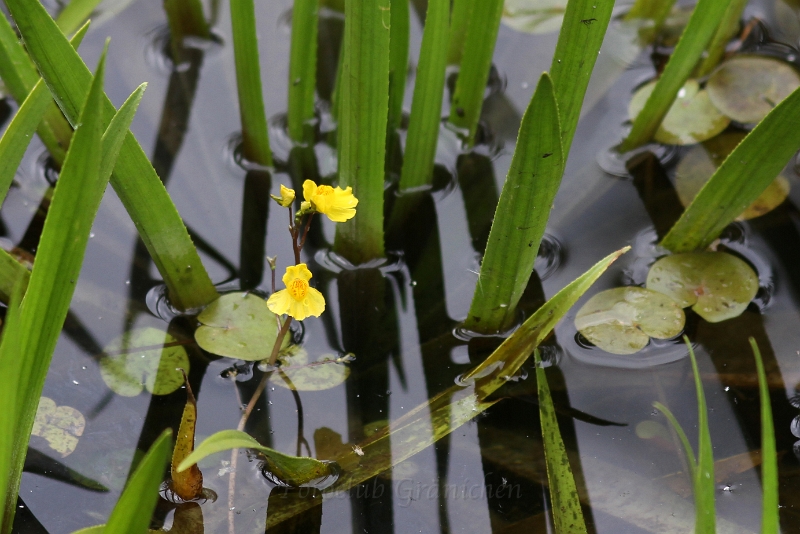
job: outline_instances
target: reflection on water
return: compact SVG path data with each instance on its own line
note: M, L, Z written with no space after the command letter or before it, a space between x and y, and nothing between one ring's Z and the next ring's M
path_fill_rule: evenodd
M299 333L309 354L355 353L350 379L334 390L297 392L268 386L245 428L258 442L284 452L327 458L350 453L336 487L292 491L267 481L257 454L237 452L235 494L230 495L231 455L217 455L202 463L207 487L221 497L214 502L176 504L161 500L152 525L174 532L296 532L545 532L552 529L533 375L529 363L492 397L502 401L410 458L402 457L420 437L431 438L440 423L472 418L468 400L477 377L461 382L462 394L418 413L405 431L371 437L444 390L497 347L500 339L463 335L456 328L466 314L475 283L476 259L484 250L500 188L509 165L520 114L533 90L526 65L548 64L556 35L528 36L502 28L481 134L490 145L464 153L455 133L443 127L433 189L397 195L388 183L387 198L397 220L387 217L387 261L357 268L332 254L333 226L316 217L303 255L329 304L329 313L306 322ZM271 278L264 256L292 257L284 236L286 222L269 209L268 193L310 179L326 184L335 179L335 128L329 113L343 28L340 14L327 7L321 12L317 70L319 106L313 146L295 146L283 135L288 47L282 15L292 6L290 0L258 3L265 99L277 160L274 170L254 168L236 157L234 139L239 128L228 13L223 4L216 29L222 37L211 46L187 46L176 68L165 52L169 47L160 2L109 3L119 13L89 34L80 50L91 64L108 33L112 35L107 92L116 104L143 79L151 84L132 129L144 147L152 147L153 161L184 219L214 281L224 288L270 292ZM41 442L29 454L17 518L18 532L66 533L105 521L133 466L164 428L178 428L185 395L119 397L107 390L96 364L106 344L133 328L156 327L180 339L192 339L196 320L172 311L145 249L111 189L99 212L71 310L43 394L86 415L87 427L74 453L57 461ZM654 341L637 356L612 356L577 341L573 321L579 303L541 347L556 408L589 526L596 533L689 532L693 527L693 506L683 493L687 471L678 442L652 404L656 400L669 406L693 430L697 411L685 347L675 340ZM781 474L782 522L790 529L800 525L794 509L800 477L795 450L798 409L786 400L800 391L800 331L796 328L800 301L798 212L791 200L766 216L730 228L720 245L750 263L758 273L762 291L740 318L712 325L689 313L686 331L697 349L708 402L716 459L739 458L760 447L757 391L747 337L755 337L764 355L776 425ZM596 81L536 265L520 306L521 319L608 252L631 243L634 249L586 295L621 284L642 284L651 263L664 253L654 244L679 213L670 180L676 151L657 148L630 164L600 156L602 169L633 180L615 180L598 167L594 156L609 146L624 119L627 96L650 69L642 62L610 81L607 71ZM190 383L198 399L198 438L233 427L264 372L256 366L210 355L189 343ZM55 176L40 157L42 144L35 140L3 209L2 234L12 244L34 252L49 199L47 182ZM761 486L755 459L721 472L717 495L720 532L757 532ZM363 464L352 446L367 441L377 449L375 464ZM656 423L664 432L645 440L635 432L641 422ZM412 19L412 37L419 46L420 26Z

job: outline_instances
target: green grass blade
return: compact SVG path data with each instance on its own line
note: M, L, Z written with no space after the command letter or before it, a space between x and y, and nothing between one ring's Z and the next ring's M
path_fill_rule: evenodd
M361 1L357 0L346 0L343 52L343 72L339 94L339 127L338 136L339 158L339 185L343 187L352 186L354 195L359 199L357 215L346 222L337 224L334 250L356 265L384 256L383 220L384 167L388 113L390 0Z
M400 181L400 191L431 184L433 168L437 145L445 80L446 56L449 31L450 0L429 0L423 33L418 67L415 83L405 151Z
M289 136L297 143L307 143L311 141L312 130L310 124L315 115L316 62L317 58L318 24L319 0L295 0L292 12L292 25L289 73L288 108L287 116Z
M714 34L728 5L728 0L699 0L685 29L645 106L634 121L631 131L620 147L620 151L629 151L649 141L653 136L673 102L679 91L689 77Z
M463 56L463 51L468 27L473 8L476 4L476 0L453 0L449 35L448 38L447 65L456 65L460 64Z
M541 77L522 120L514 154L495 213L476 288L465 325L470 330L485 333L496 333L509 327L516 316L516 306L528 282L554 199L559 187L564 167L558 109L550 77L545 72Z
M13 288L0 343L0 370L5 382L0 391L0 404L3 408L0 412L0 534L10 534L13 524L14 514L16 509L19 480L28 442L27 436L22 440L16 431L20 413L24 402L21 388L19 383L25 372L26 359L21 357L19 318L19 308L25 289L25 283L18 283Z
M467 130L469 144L473 143L482 108L485 90L488 79L503 8L503 0L480 0L475 3L470 16L455 91L451 103L450 122L457 127Z
M6 88L20 106L26 99L40 78L36 68L25 51L6 17L2 16L0 20L0 75ZM72 135L72 129L55 104L51 104L45 112L43 119L37 130L39 136L53 158L59 165L63 163L64 157ZM76 49L88 29L88 22L73 38L73 43Z
M796 128L800 121L800 90L795 90L766 116L731 153L703 187L662 241L661 245L674 252L687 252L706 247L758 197L780 172L800 146L800 129ZM768 159L762 156L769 153Z
M166 466L172 450L172 431L168 428L157 439L143 458L130 478L111 514L103 532L118 534L146 534L159 496L158 491L164 477Z
M262 93L261 71L259 59L255 13L254 0L231 0L230 6L236 73L243 141L243 153L247 159L265 166L272 166L272 154L269 141L267 120Z
M583 101L611 16L615 0L569 0L566 9L550 71L553 83L561 120L563 152L566 161L578 122Z
M2 204L34 133L42 120L45 113L52 104L52 98L49 91L44 83L39 81L21 105L0 140L0 204Z
M765 534L779 534L778 470L775 433L767 381L762 356L755 340L752 336L749 340L754 354L758 376L761 408L761 422L762 444L761 450L762 464L762 525L761 532Z
M168 288L172 304L181 310L203 306L216 298L217 294L182 221L164 186L141 147L131 133L127 133L111 181L112 185L134 222ZM92 81L91 73L39 2L28 2L24 0L7 0L7 5L17 23L30 53L36 62L59 106L73 123L77 123L80 106ZM106 96L103 103L103 126L107 126L116 110Z
M30 277L30 272L18 261L5 250L0 249L0 301L8 303L14 288L20 281L24 287L27 287L28 281Z
M55 20L60 30L66 35L76 32L90 17L102 0L71 0L59 13Z
M694 488L696 515L695 534L715 534L715 485L713 452L708 423L708 413L704 393L695 355L689 339L684 336L689 352L692 364L696 390L698 407L698 444L697 469L694 480Z
M695 77L699 78L710 74L716 67L722 59L729 41L738 33L741 16L749 0L732 0L728 6L723 16L723 20L719 25L707 49L708 52L695 73Z
M0 140L0 204L1 206L29 144L32 136L44 118L48 110L54 106L51 94L43 80L39 78L23 102ZM77 49L88 28L88 23L77 32L71 41L72 46Z
M129 96L113 117L103 135L102 143L103 149L103 157L101 162L100 175L102 179L107 179L111 174L125 138L145 91L147 84L143 83Z
M98 71L80 115L79 123L54 192L40 241L36 262L20 312L19 327L18 355L25 355L24 368L17 376L17 409L15 415L15 440L5 504L4 518L12 517L27 445L39 400L51 358L65 318L80 269L92 222L106 184L99 180L102 132L100 107L105 56L105 51L99 62Z
M683 429L680 425L672 412L664 405L659 402L654 402L653 405L656 409L664 414L675 431L681 443L687 458L687 462L689 467L691 480L694 481L696 477L697 467L697 462L693 450Z
M544 448L554 529L557 534L578 534L587 532L576 485L559 428L555 410L546 377L545 371L542 367L538 349L534 351L540 418Z
M409 0L391 0L391 7L389 74L388 131L393 132L401 126L404 96L408 66L410 31L410 13Z

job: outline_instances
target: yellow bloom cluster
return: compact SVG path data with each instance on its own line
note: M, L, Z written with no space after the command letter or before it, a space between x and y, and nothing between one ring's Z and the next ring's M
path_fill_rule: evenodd
M344 190L339 187L334 188L327 185L318 185L310 179L303 182L303 194L305 201L301 206L301 211L311 207L315 211L326 215L334 222L344 222L354 217L356 212L355 208L358 202L349 186Z
M316 317L322 314L325 308L325 301L323 295L317 290L309 286L309 281L312 275L304 262L294 266L288 266L282 280L287 288L276 292L270 296L267 302L268 308L277 315L287 314L297 320L301 321L310 316Z

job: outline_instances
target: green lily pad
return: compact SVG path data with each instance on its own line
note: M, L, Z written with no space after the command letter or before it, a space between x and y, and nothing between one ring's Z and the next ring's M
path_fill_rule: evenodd
M74 408L67 406L57 406L53 400L47 397L41 397L38 406L32 431L32 435L44 438L52 449L57 452L64 458L73 452L77 446L78 442L84 431L86 422L81 412Z
M183 375L176 369L184 369L188 374L190 367L189 358L183 345L165 346L177 342L176 338L157 328L147 327L127 332L107 345L100 361L100 372L105 383L117 394L128 397L138 396L145 388L154 395L165 395L173 392L183 385Z
M707 91L701 89L697 81L689 79L680 90L676 99L655 134L654 139L660 143L674 145L686 145L698 143L711 138L723 131L730 124L730 119L724 115L712 104ZM657 81L653 81L639 88L634 94L628 106L629 116L633 121L643 108Z
M515 30L532 34L543 34L558 31L561 27L567 4L567 0L505 0L502 19L503 24Z
M732 255L721 252L700 252L669 255L658 260L650 269L647 279L647 287L668 296L673 299L682 307L692 306L693 310L705 320L712 323L739 316L755 296L759 287L757 275L744 261Z
M279 326L277 316L270 311L265 300L251 293L228 293L214 301L199 314L198 320L202 325L195 331L195 339L199 346L210 353L250 361L258 361L269 357L278 334Z
M600 292L592 297L578 312L575 319L575 326L582 335L597 347L614 354L633 354L646 346L650 338L667 339L678 335L683 329L685 322L685 316L682 309L671 299L660 293L640 287L619 287Z
M711 75L706 86L711 101L723 114L740 123L757 123L781 101L800 86L800 74L789 64L774 58L750 55L738 55L721 64Z
M318 391L333 388L344 382L350 374L350 367L333 355L322 355L314 362L309 363L309 357L307 351L301 347L296 345L283 350L278 359L281 363L280 368L270 376L270 382L279 386L297 391Z
M727 132L690 149L686 155L680 161L676 169L676 189L681 202L686 206L690 203L724 160L746 135L744 132ZM764 191L737 219L744 220L755 218L765 214L784 202L789 195L790 183L785 177L779 175Z

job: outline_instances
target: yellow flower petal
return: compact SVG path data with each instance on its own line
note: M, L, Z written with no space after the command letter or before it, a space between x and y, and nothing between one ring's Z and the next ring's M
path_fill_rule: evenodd
M280 186L281 201L280 199L279 203L281 206L286 207L290 206L294 200L296 195L294 190L286 187L282 184Z
M305 201L311 202L315 193L317 189L317 185L314 181L310 180L305 180L303 184L303 193Z
M344 222L355 216L355 208L358 203L358 199L353 195L351 186L344 189L338 187L334 188L327 185L318 185L310 180L306 180L303 185L303 189L304 197L313 209L318 212L327 215L333 222Z
M284 289L276 292L271 295L267 301L267 305L270 310L277 315L282 315L287 313L290 308L290 301L293 300L290 295L288 290Z
M294 279L301 279L307 282L313 275L308 269L306 263L301 263L294 266L288 266L285 273L282 278L283 283L288 287L289 287Z
M305 303L307 307L309 315L317 317L323 313L325 309L325 301L323 295L319 291L314 288L309 287Z

